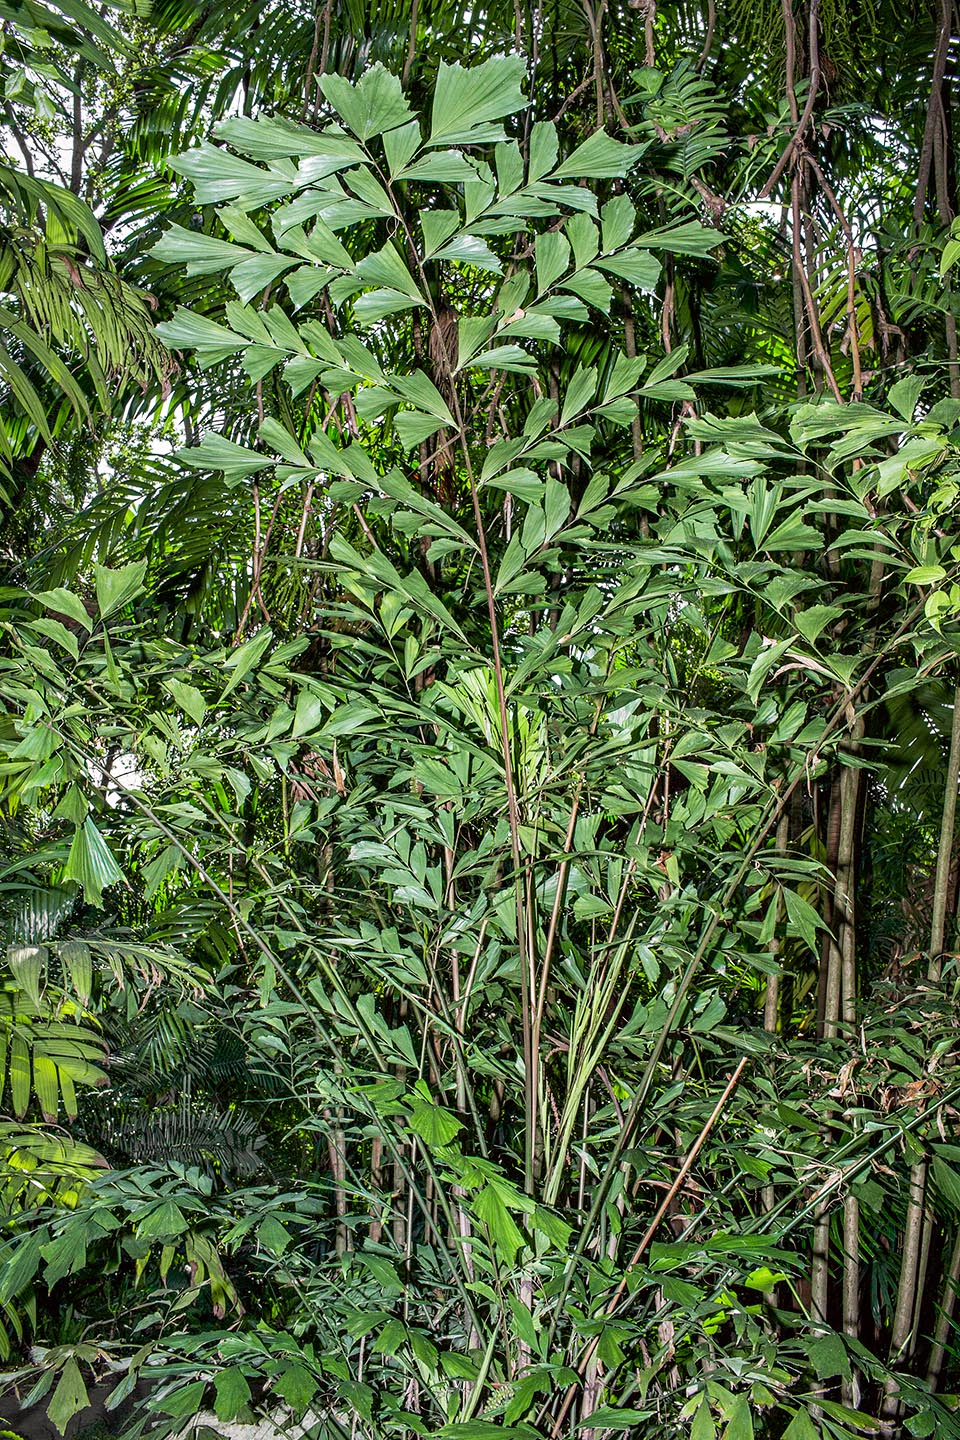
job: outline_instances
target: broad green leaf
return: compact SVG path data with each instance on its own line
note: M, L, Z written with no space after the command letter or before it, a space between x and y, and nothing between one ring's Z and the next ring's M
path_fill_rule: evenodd
M33 1061L33 1081L34 1089L44 1120L49 1123L55 1123L58 1115L60 1090L57 1067L50 1057L39 1052L35 1046Z
M411 411L399 411L394 418L394 427L404 449L409 452L443 427L444 422L434 417Z
M497 1186L489 1183L473 1197L472 1207L478 1218L486 1224L498 1252L507 1264L513 1264L516 1254L526 1243L523 1235L504 1203Z
M254 208L285 197L298 188L297 183L277 170L266 170L233 156L224 148L205 143L167 162L174 169L192 181L197 202L203 205L238 199Z
M908 423L912 422L920 396L926 384L924 378L914 375L905 377L895 383L887 393L887 403Z
M26 1114L30 1101L32 1076L29 1047L22 1029L18 1027L14 1029L10 1039L8 1065L11 1096L14 1113L19 1120Z
M535 250L538 295L542 295L551 288L568 267L570 262L570 246L564 236L558 231L548 231L536 237ZM511 316L504 317L509 321Z
M171 320L158 324L156 332L161 340L171 349L196 349L201 364L213 364L233 356L248 343L244 338L223 326L202 316L197 315L183 307L177 307Z
M523 108L526 102L521 88L526 76L526 63L518 56L492 58L470 69L441 61L435 85L431 124L430 144L434 146L494 142L503 140L502 127L489 124Z
M220 698L221 703L240 683L257 664L269 648L273 640L273 631L266 626L262 631L235 649L224 663L226 668L233 672Z
M280 1255L284 1252L291 1242L292 1237L289 1231L275 1216L269 1215L259 1224L257 1231L258 1241L274 1254Z
M48 953L46 947L31 945L10 945L6 953L7 963L15 981L28 997L34 1006L39 1008L40 1004L42 980L46 973Z
M693 1416L690 1429L690 1440L715 1440L716 1434L716 1429L707 1398L704 1394Z
M183 265L188 275L220 273L228 270L249 256L249 252L232 243L199 231L191 231L173 223L165 232L162 238L149 252L152 257L165 263Z
M77 826L62 879L74 881L82 887L87 903L103 909L102 891L124 878L107 843L89 816L82 824Z
M945 579L947 573L944 567L935 564L915 567L908 571L904 578L906 582L923 585L932 584L938 584Z
M215 1390L214 1410L219 1420L229 1422L236 1420L247 1410L251 1397L251 1391L245 1376L239 1367L233 1366L217 1373L214 1380Z
M826 1334L809 1343L806 1348L811 1364L818 1379L826 1379L838 1376L849 1380L851 1372L846 1348L841 1338L835 1334Z
M233 116L217 125L215 133L218 138L252 159L266 161L292 157L317 156L343 165L361 163L365 154L356 143L348 137L328 129L321 131L278 116L261 115L254 119L244 116Z
M807 1408L802 1408L794 1413L793 1417L783 1434L783 1440L821 1440L820 1433L811 1419Z
M793 890L784 889L783 894L790 924L816 955L818 951L817 928L826 928L823 919L810 903Z
M33 597L46 609L56 614L66 615L89 632L92 627L92 621L83 602L80 598L64 588L58 588L46 591L35 592Z
M600 234L596 223L587 215L581 212L573 216L565 225L565 233L573 248L574 266L578 269L582 268L598 255L600 240Z
M599 129L579 145L569 158L561 163L550 177L554 180L589 178L622 178L626 176L630 167L644 152L645 147L625 144L614 139Z
M602 234L602 250L606 254L619 250L629 241L636 223L636 210L628 195L623 194L614 197L603 206L601 212Z
M82 1005L89 1005L91 998L93 982L93 962L89 944L81 940L71 940L62 943L59 948L61 962Z
M531 1430L502 1425L495 1422L475 1419L465 1421L448 1423L440 1427L435 1433L437 1437L443 1437L443 1440L531 1440Z
M363 329L367 329L392 315L404 312L413 308L425 306L426 302L420 298L412 299L407 293L396 290L384 288L366 292L357 299L354 305L354 316L357 324Z
M327 73L319 76L319 85L324 96L335 108L348 127L360 140L365 141L408 124L413 119L413 113L403 94L399 78L387 70L378 62L365 71L356 85L336 73Z
M202 1380L193 1382L182 1387L154 1402L154 1408L162 1410L164 1414L177 1418L195 1418L202 1408L206 1382Z
M601 269L620 278L637 287L649 291L654 291L660 277L661 267L658 261L650 254L639 249L624 250L616 255L598 260L596 264Z
M727 1411L727 1421L720 1440L754 1440L754 1430L752 1417L748 1400L743 1395L737 1395Z
M199 726L202 725L206 711L206 703L202 694L198 689L173 677L163 682L165 687L181 710Z
M563 405L560 418L560 425L564 426L572 419L583 411L596 394L598 379L596 368L591 367L581 367L576 372L568 386L566 394L563 399Z
M184 447L176 452L176 458L191 467L222 471L227 480L239 480L270 467L276 463L273 457L256 452L238 444L217 432L209 431L203 435L200 445Z
M436 252L434 258L467 265L498 274L502 273L503 267L500 261L489 248L485 241L475 235L463 234L452 240Z
M101 619L105 618L143 592L146 569L146 560L132 562L116 570L98 564L94 565L97 600Z
M397 249L392 242L388 242L381 249L364 257L356 266L356 274L364 284L397 291L415 301L423 303L423 296Z
M409 1117L409 1125L429 1147L435 1147L449 1144L463 1128L463 1123L448 1110L416 1095L411 1098L411 1109Z
M830 605L815 605L804 611L798 611L793 619L797 630L812 645L825 627L840 617L844 613L842 607Z
M33 632L52 640L68 652L75 661L79 658L79 649L76 636L60 622L48 617L42 617L29 623L29 629Z
M285 1366L273 1383L272 1390L291 1407L295 1415L300 1415L312 1403L318 1387L318 1382L307 1368L296 1362Z
M190 1226L179 1206L172 1200L164 1200L141 1219L136 1227L138 1236L163 1237L176 1237L190 1230Z
M89 1405L89 1396L76 1360L71 1357L66 1361L55 1389L47 1408L47 1415L61 1435L65 1435L69 1423L73 1417Z
M41 1261L41 1231L37 1234L26 1234L18 1236L13 1240L12 1257L10 1247L5 1248L3 1262L0 1268L0 1304L6 1303L27 1287L33 1280Z
M443 209L444 210L422 210L419 217L424 243L425 257L429 258L437 250L461 228L461 217L459 211Z
M676 254L684 254L705 258L727 238L723 233L694 221L647 232L635 239L634 244L639 247L657 249Z

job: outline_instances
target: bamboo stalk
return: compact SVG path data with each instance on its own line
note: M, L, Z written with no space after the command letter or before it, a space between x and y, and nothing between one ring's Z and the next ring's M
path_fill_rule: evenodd
M927 978L933 986L940 982L945 933L950 871L955 833L958 785L960 781L960 686L955 686L950 746L945 784L931 915ZM925 1227L926 1162L922 1161L912 1166L897 1301L890 1341L890 1363L908 1351L917 1312L921 1253ZM887 1381L882 1411L885 1434L892 1434L899 1410L898 1387L892 1378Z
M946 1343L951 1329L953 1312L960 1282L960 1229L957 1230L950 1261L944 1283L943 1293L927 1370L926 1381L931 1391L936 1391L946 1350Z

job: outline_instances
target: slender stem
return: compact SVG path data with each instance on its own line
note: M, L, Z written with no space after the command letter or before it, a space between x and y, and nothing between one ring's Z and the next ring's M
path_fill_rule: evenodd
M945 1279L941 1303L928 1364L926 1380L931 1392L936 1390L942 1368L947 1342L953 1323L952 1318L958 1290L960 1286L960 1229L958 1227Z

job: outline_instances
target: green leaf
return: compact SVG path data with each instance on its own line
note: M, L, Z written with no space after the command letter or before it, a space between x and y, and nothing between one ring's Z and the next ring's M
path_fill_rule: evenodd
M633 232L636 221L636 210L628 195L624 194L614 197L601 208L602 242L602 250L607 254L620 249L627 243Z
M840 606L826 605L816 605L804 611L797 612L794 618L794 623L797 629L810 644L814 643L819 635L828 624L837 619L843 614L843 610Z
M392 242L388 242L380 250L367 255L356 265L356 275L364 284L397 291L415 301L425 304L423 297L400 254Z
M57 1067L53 1060L48 1056L35 1051L33 1059L33 1079L34 1089L44 1120L48 1123L55 1123L58 1116L60 1088Z
M248 344L246 340L225 327L205 317L197 315L183 307L178 307L170 321L160 323L155 329L159 337L170 349L196 349L200 363L210 365L231 357Z
M652 1410L646 1411L625 1408L621 1409L608 1406L600 1406L587 1419L578 1423L578 1430L607 1429L617 1431L629 1430L653 1416L656 1412Z
M75 661L79 658L79 649L76 636L60 622L48 617L42 617L31 622L29 626L30 630L52 640L66 650Z
M89 945L83 940L71 940L62 943L59 948L61 962L82 1005L89 1005L91 998L93 982L93 962Z
M103 909L102 891L124 878L107 843L97 828L92 818L88 817L81 826L77 826L63 875L64 880L72 880L82 887L87 903Z
M240 1367L233 1366L218 1373L215 1378L215 1396L214 1407L217 1418L224 1422L229 1422L238 1419L248 1407L251 1396L250 1387Z
M633 286L651 292L655 289L660 277L661 269L660 263L651 254L639 249L625 250L616 256L601 259L596 262L597 266L603 270L625 280Z
M0 1304L4 1304L19 1294L33 1281L41 1260L41 1230L40 1234L26 1235L15 1239L12 1258L9 1247L4 1250L4 1260L0 1272Z
M644 152L645 147L625 144L614 139L603 131L598 130L586 140L552 173L551 180L590 178L625 178L630 167Z
M434 146L495 142L504 140L502 127L488 123L524 108L526 102L521 88L526 76L526 65L522 57L496 57L470 69L441 62L435 86L432 112L430 144Z
M399 411L394 418L394 427L404 449L408 452L436 433L443 426L444 422L433 417L410 411Z
M30 1100L32 1074L30 1060L30 1054L26 1039L21 1029L16 1028L10 1038L9 1061L9 1077L12 1103L15 1114L19 1120L26 1114Z
M914 375L904 377L893 385L887 395L887 403L908 423L912 422L918 402L926 383L922 377Z
M660 249L672 254L684 254L705 258L727 238L723 233L694 221L677 226L668 227L648 232L636 238L634 244L645 248Z
M194 687L175 678L162 681L165 687L181 710L199 726L202 725L206 711L206 703L201 692Z
M105 618L143 592L147 564L146 560L132 562L114 571L98 564L94 566L97 598L101 619Z
M378 62L365 71L356 86L336 73L325 73L319 77L319 86L324 96L337 111L348 127L360 140L365 141L408 124L413 118L413 113L404 96L399 78Z
M256 665L269 648L273 640L273 631L267 626L262 631L235 649L225 662L225 668L234 671L220 698L220 703L232 692Z
M137 1235L142 1236L165 1238L176 1237L189 1231L190 1226L179 1206L172 1199L163 1201L147 1213L140 1221L137 1227Z
M789 923L806 943L814 954L818 953L818 943L817 932L818 928L826 928L824 920L809 902L804 899L796 892L785 888L783 894L786 906Z
M411 1109L409 1117L409 1125L426 1144L432 1147L442 1146L450 1143L463 1128L463 1123L450 1111L418 1095L414 1095L411 1100Z
M743 1395L735 1396L733 1403L727 1411L727 1422L722 1435L722 1440L754 1440L754 1431L752 1418L748 1401Z
M281 1222L273 1215L268 1215L259 1225L257 1231L258 1241L274 1254L282 1255L291 1242L291 1234Z
M297 1363L291 1363L283 1369L273 1383L272 1390L291 1407L295 1415L301 1415L313 1400L317 1390L317 1381L306 1367Z
M490 1184L482 1188L473 1199L473 1209L478 1218L486 1224L497 1249L507 1264L512 1264L518 1252L526 1242L522 1233L507 1209L496 1185Z
M194 468L220 470L227 480L237 480L271 467L276 462L271 456L258 453L234 442L217 432L209 431L202 436L201 444L182 448L176 452L176 458Z
M709 1402L704 1394L695 1413L691 1424L689 1440L715 1440L716 1434L716 1428L711 1413Z
M906 582L923 585L932 584L938 584L946 578L946 570L941 566L935 564L915 567L904 576Z
M6 956L8 965L15 981L28 997L34 1006L39 1008L41 993L41 981L46 972L47 960L47 951L45 947L30 945L12 945L7 948Z
M89 1405L89 1396L76 1360L70 1357L64 1366L54 1393L47 1407L47 1415L61 1435L65 1435L68 1424L73 1417Z
M811 1419L808 1410L804 1408L795 1412L793 1418L783 1434L783 1440L820 1440L820 1433Z
M181 1387L170 1394L166 1395L154 1403L156 1408L175 1418L196 1417L202 1408L207 1382L200 1380Z
M807 1351L811 1364L818 1379L827 1379L839 1376L848 1380L851 1374L850 1365L845 1345L837 1334L826 1334L808 1344Z
M434 1433L438 1437L444 1437L444 1440L531 1440L531 1431L526 1428L522 1429L484 1420L474 1419L465 1421L449 1423L442 1426Z
M564 236L558 231L547 231L535 238L535 255L538 295L544 295L568 268L570 260L570 246ZM507 321L512 317L506 316Z
M46 609L56 614L66 615L89 632L92 627L92 621L82 600L64 588L55 589L34 593L32 597Z
M203 205L238 199L253 208L287 196L298 187L297 182L276 169L265 170L235 157L223 148L205 143L165 163L192 180L197 203Z

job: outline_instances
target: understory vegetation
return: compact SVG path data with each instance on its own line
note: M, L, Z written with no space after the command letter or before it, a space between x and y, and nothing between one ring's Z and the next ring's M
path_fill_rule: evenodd
M954 0L625 0L470 8L429 0L211 4L0 0L0 289L0 929L0 1356L6 1393L72 1435L100 1385L117 1433L161 1439L261 1417L317 1440L669 1437L793 1440L960 1436L960 1067L956 807L960 776L960 296L954 108L960 28Z

